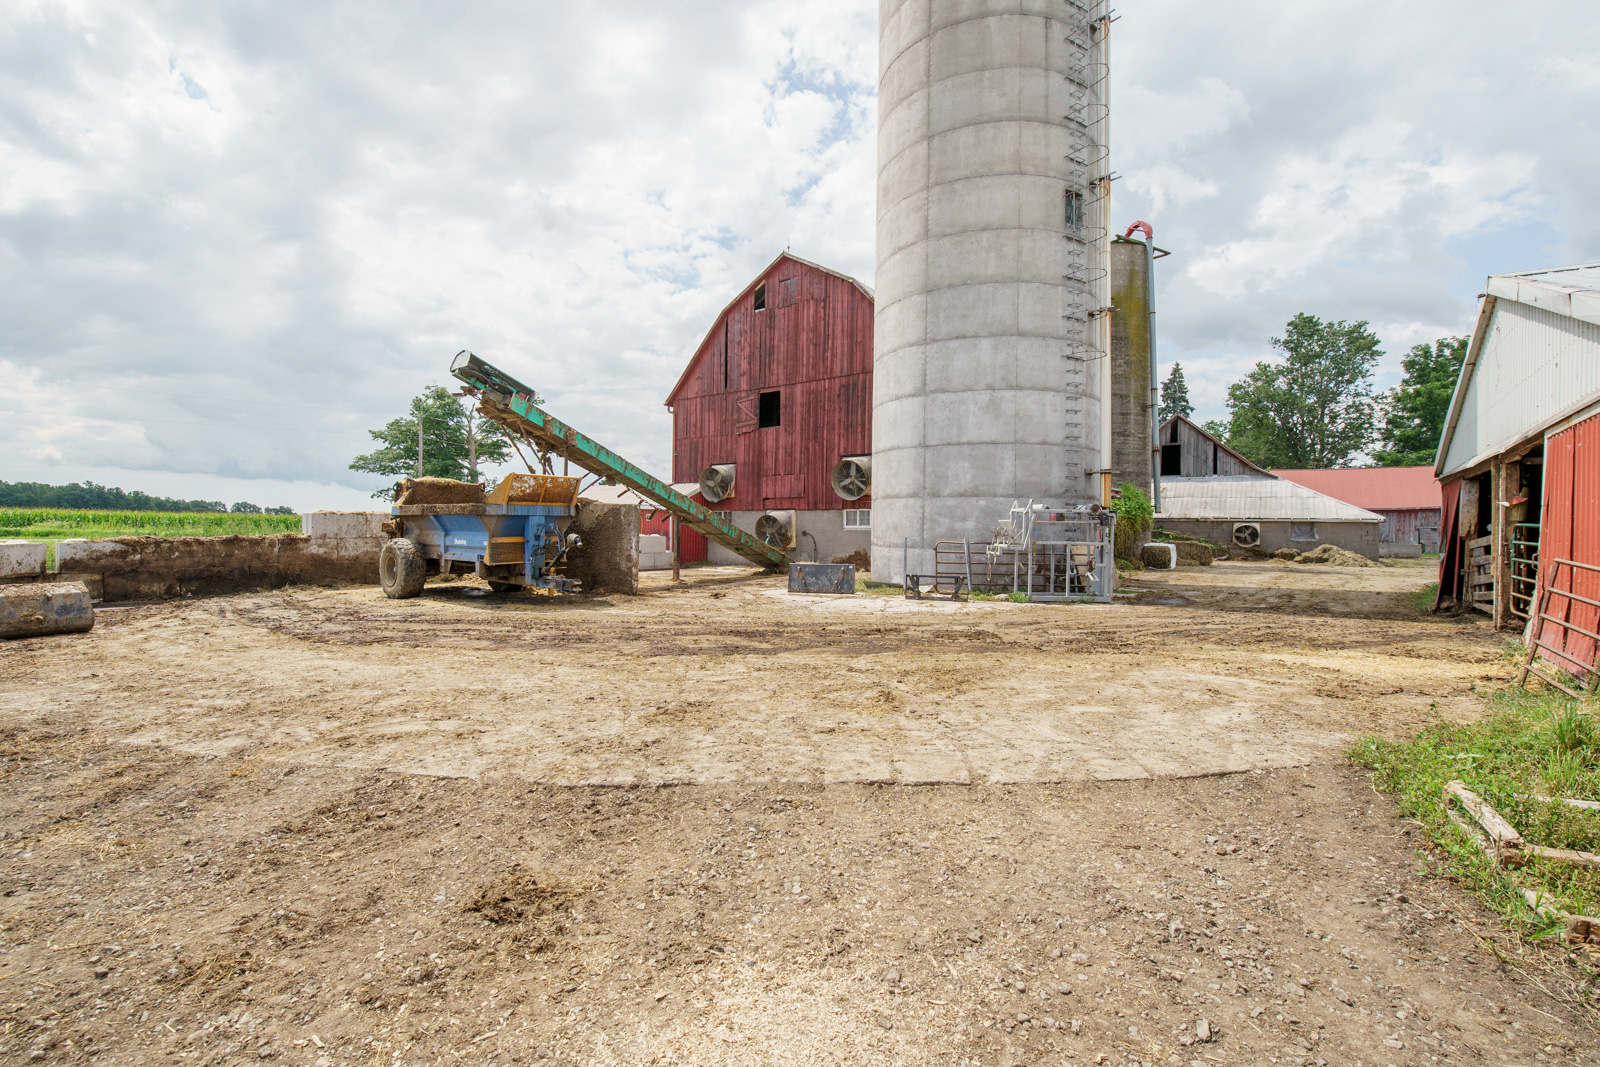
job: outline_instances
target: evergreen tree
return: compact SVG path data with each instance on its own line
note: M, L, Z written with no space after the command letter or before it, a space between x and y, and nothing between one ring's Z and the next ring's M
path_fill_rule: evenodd
M1167 379L1162 384L1160 394L1159 419L1162 423L1175 415L1190 419L1193 414L1193 407L1188 395L1187 388L1180 364L1174 363Z
M351 461L351 470L395 477L428 476L478 482L480 462L505 462L510 456L509 443L497 423L479 418L475 410L467 410L447 388L434 385L410 402L408 415L391 420L381 430L368 431L380 447ZM385 487L372 495L387 499L392 492ZM421 423L421 459L419 471L419 419Z
M1241 381L1229 387L1226 443L1251 461L1267 468L1329 468L1346 466L1372 442L1375 407L1370 375L1382 353L1366 322L1326 322L1302 312L1289 321L1284 338L1273 338L1271 344L1286 357L1282 363L1261 362Z
M1386 396L1382 446L1373 453L1379 464L1385 466L1433 465L1456 383L1466 356L1469 340L1465 337L1449 337L1414 346L1403 360L1404 380Z

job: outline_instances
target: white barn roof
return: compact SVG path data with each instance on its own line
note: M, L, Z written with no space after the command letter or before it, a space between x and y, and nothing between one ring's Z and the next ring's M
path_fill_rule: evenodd
M1466 360L1456 386L1435 465L1436 474L1443 479L1476 466L1600 401L1600 263L1489 277Z
M1367 522L1380 523L1381 516L1278 477L1230 476L1180 478L1162 477L1161 482L1161 510L1156 519L1186 520Z

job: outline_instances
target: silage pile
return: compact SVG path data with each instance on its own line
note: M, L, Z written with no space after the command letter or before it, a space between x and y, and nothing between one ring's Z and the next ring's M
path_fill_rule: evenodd
M1377 567L1381 565L1365 557L1331 544L1324 544L1313 550L1300 554L1296 559L1297 563L1325 564L1339 566L1366 567Z

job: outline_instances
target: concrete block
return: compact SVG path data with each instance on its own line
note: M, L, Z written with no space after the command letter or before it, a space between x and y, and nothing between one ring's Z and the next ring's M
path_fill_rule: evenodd
M929 341L982 336L1006 336L1019 334L1019 293L1015 283L1006 282L957 286L928 293L926 318Z
M983 18L969 18L935 29L931 35L932 48L928 77L936 81L993 69L1008 67L1041 67L1046 62L1049 32L1045 19L1024 14L1006 13Z
M928 392L949 392L1015 388L1018 364L1019 338L965 338L933 342L926 346L924 360ZM1056 345L1046 350L1047 354L1055 354Z
M874 360L873 393L880 402L921 395L928 386L925 374L927 370L925 350L918 348L902 348Z
M0 638L19 638L88 631L94 626L94 614L89 593L82 584L73 582L0 585Z
M886 255L879 265L876 284L893 292L908 292L924 290L928 283L928 246L925 242L917 241L895 253Z
M922 345L926 339L928 296L920 292L888 299L880 291L875 310L875 360L900 350Z
M1016 416L1016 392L1007 390L971 390L959 392L929 394L926 400L923 440L928 445L972 445L1013 440ZM941 493L943 488L936 483L929 486L932 492Z
M928 61L929 42L926 37L912 43L886 65L880 73L878 100L879 112L886 115L901 106L926 85L925 72Z
M923 423L926 398L921 396L912 396L897 400L887 401L877 406L874 412L873 435L873 452L875 456L882 451L916 447L923 442ZM897 480L886 484L901 485ZM901 473L897 467L896 474Z
M891 110L880 114L878 133L878 151L884 158L891 159L925 138L929 122L928 110L934 93L927 87L923 85Z
M927 236L927 192L916 190L884 201L878 221L878 231L881 250L885 257L909 249L914 250Z
M83 571L96 572L102 570L106 563L124 559L134 554L129 547L115 540L67 539L55 543L56 571L60 573Z
M985 124L958 128L933 135L928 142L927 170L907 178L911 183L901 193L920 187L924 181L932 185L968 178L1018 171L1021 166L1021 128L1017 123L1003 124ZM1055 165L1060 166L1059 156Z
M354 512L319 511L301 515L302 533L316 540L323 539L378 539L384 536L382 527L389 517L388 512Z
M928 483L930 494L943 499L929 502L935 513L932 520L940 530L962 528L943 518L955 498L978 497L1016 497L1015 449L1011 443L966 444L927 445L924 449L924 477ZM994 516L994 522L1005 515L1001 513Z
M19 577L33 577L43 575L46 569L47 545L43 542L34 542L18 540L0 541L0 579Z
M928 132L937 133L977 123L1007 124L1024 117L1044 119L1044 114L1023 116L1018 107L1023 72L1015 68L1000 68L959 75L933 83L929 91Z

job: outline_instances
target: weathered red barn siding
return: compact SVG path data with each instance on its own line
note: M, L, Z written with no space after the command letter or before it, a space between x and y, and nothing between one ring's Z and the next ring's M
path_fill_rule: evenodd
M1540 590L1548 583L1556 591L1571 592L1593 601L1600 601L1600 572L1564 567L1552 583L1552 562L1559 559L1600 566L1600 416L1594 416L1547 438L1544 450L1544 501L1540 543ZM1540 638L1583 663L1594 663L1595 642L1587 636L1544 623ZM1556 595L1549 604L1550 614L1590 632L1600 632L1600 611L1591 605ZM1559 665L1572 670L1573 664L1555 660Z
M834 494L830 481L831 470L841 456L870 454L873 300L856 282L785 254L775 261L719 316L667 401L674 414L673 481L692 483L709 464L736 463L735 494L714 506L722 510L762 510L772 508L819 510L870 507L870 497L845 502ZM758 393L773 390L781 392L780 426L762 429L754 426ZM754 291L766 282L766 310L754 310Z

